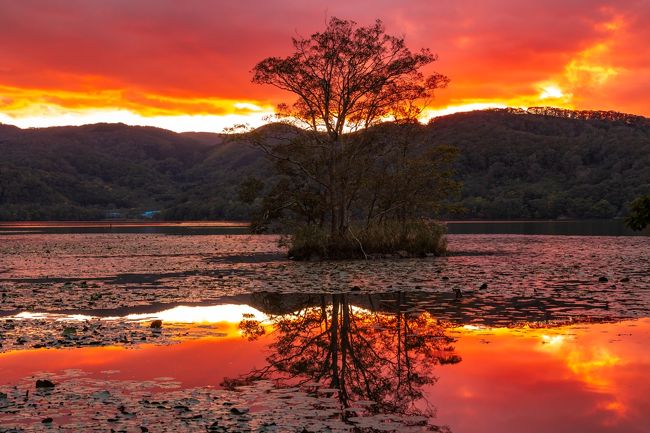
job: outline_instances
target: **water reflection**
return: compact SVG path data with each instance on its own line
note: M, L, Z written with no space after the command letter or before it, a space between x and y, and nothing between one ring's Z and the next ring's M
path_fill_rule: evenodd
M128 320L145 320L158 319L165 322L182 323L217 323L224 322L237 323L242 317L259 321L263 321L267 319L266 315L260 311L247 305L223 304L224 305L204 306L179 306L152 314L131 314L124 316Z
M248 223L239 221L149 221L144 220L122 221L104 220L106 221L33 221L11 222L0 222L0 235L25 234L25 233L42 234L114 233L149 234L188 235L223 234L229 235L244 234L249 232Z
M336 394L340 405L340 419L355 426L361 431L385 431L391 429L386 424L389 420L400 423L400 429L416 426L441 432L440 427L434 425L435 410L425 397L423 388L435 384L434 367L440 364L454 364L461 361L452 344L456 340L445 333L445 327L426 313L408 312L403 293L394 293L391 311L379 313L354 306L348 294L335 294L310 297L306 305L288 314L271 315L269 319L274 329L274 341L270 345L271 353L266 359L267 365L239 377L225 380L223 385L229 388L251 384L260 380L272 380L280 387L305 387ZM254 340L264 333L258 321L251 319L242 321L240 326L248 338ZM315 307L308 305L315 301L319 304ZM282 305L276 305L276 310L282 310ZM269 298L260 300L268 304Z
M242 317L259 321L267 320L267 315L251 306L239 304L221 304L208 306L186 306L182 305L149 313L133 313L120 316L110 316L102 317L85 314L65 314L42 312L21 312L15 315L6 317L6 319L27 320L81 321L96 320L115 321L119 320L136 321L143 321L160 320L173 323L220 323L224 322L239 323Z
M449 234L509 234L532 235L568 235L591 236L635 236L650 235L650 230L636 232L627 227L622 219L601 219L597 220L567 220L513 221L451 221L447 222Z
M117 345L134 347L146 343L152 343L161 345L208 337L227 338L239 338L242 333L239 324L242 318L255 321L265 321L268 317L257 309L245 304L224 303L220 305L204 306L179 306L143 313L122 311L121 315L98 316L85 314L64 314L40 312L22 312L12 316L0 318L0 352L42 348L53 349L65 347L111 346Z
M237 419L222 402L236 400L238 409L247 410L247 426L277 425L276 431L345 431L349 432L450 430L466 433L516 432L539 433L576 431L642 433L650 421L650 385L647 374L650 364L650 319L623 322L574 324L568 327L550 323L513 323L508 326L439 321L420 295L396 292L377 296L359 294L285 295L266 293L251 295L244 304L225 303L219 306L171 308L148 314L145 318L166 317L162 331L174 329L173 318L191 327L211 326L219 335L190 340L186 336L170 347L147 342L134 350L112 347L13 351L0 354L0 391L12 396L18 385L20 399L11 397L10 402L22 405L20 410L38 412L38 417L3 412L0 403L0 426L7 422L37 422L60 401L67 408L69 395L90 404L85 410L91 426L97 409L115 421L116 431L143 419L155 420L172 432L181 428L190 416L199 431L215 421L215 410ZM172 376L178 383L175 395L182 405L206 388L213 395L187 414L141 406L148 396L130 397L139 383ZM51 401L41 400L38 407L22 400L26 389L33 389L35 376L50 371L61 382L69 369L80 369L89 376L82 389L79 382L57 385ZM137 418L127 418L101 401L93 403L88 396L107 389L115 396L124 390L121 400ZM121 318L146 320L126 313ZM153 333L145 324L144 333Z
M463 327L450 331L458 340L456 347L464 361L450 369L443 367L438 370L439 384L427 391L438 407L440 420L456 430L468 433L507 432L547 433L600 432L645 433L650 422L650 382L647 375L650 359L647 344L650 339L650 319L641 319L632 321L555 327L489 328L474 329Z

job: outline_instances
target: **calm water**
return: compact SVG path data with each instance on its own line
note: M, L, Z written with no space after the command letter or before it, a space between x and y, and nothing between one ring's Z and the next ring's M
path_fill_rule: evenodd
M209 222L204 221L192 222L136 222L105 221L96 223L74 222L34 222L8 223L0 222L0 234L6 235L14 233L45 233L49 234L64 233L72 234L87 233L138 233L180 235L215 234L245 234L247 230L244 223L238 222ZM572 220L550 221L448 221L447 226L450 234L514 234L537 235L573 235L596 236L645 236L650 235L650 229L640 232L635 232L625 226L623 220Z
M568 220L564 221L462 221L448 223L449 234L514 234L537 235L570 235L593 236L646 236L650 234L650 229L640 232L636 232L626 227L623 220L589 220L579 221Z
M450 225L448 257L402 260L296 263L285 260L274 236L236 234L231 227L180 228L127 228L133 232L57 227L0 227L0 431L144 431L320 431L587 432L646 432L650 421L650 270L650 237L602 236L571 231L571 235L523 234L514 226L472 235L477 226L462 225L466 235ZM36 379L49 379L56 387L35 389ZM162 320L162 328L151 327L153 320Z

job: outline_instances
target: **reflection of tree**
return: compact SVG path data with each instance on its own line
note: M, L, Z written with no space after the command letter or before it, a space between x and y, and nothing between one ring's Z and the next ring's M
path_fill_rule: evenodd
M392 313L375 313L352 306L347 294L333 294L328 302L328 296L320 296L320 306L303 308L293 313L272 317L277 338L271 345L272 353L267 359L269 365L236 380L226 380L225 385L234 386L260 379L273 379L281 386L296 386L314 382L337 389L344 421L348 421L358 414L350 409L355 401L371 401L375 403L367 409L372 413L401 415L407 418L419 417L417 422L433 430L438 428L423 420L433 418L433 409L423 397L423 386L435 383L437 378L432 375L435 364L456 363L460 361L451 344L454 340L444 333L444 329L427 313L419 314L404 312L403 294L395 294ZM258 329L255 324L242 322L242 329L249 338L255 338L260 333L247 334L248 329Z

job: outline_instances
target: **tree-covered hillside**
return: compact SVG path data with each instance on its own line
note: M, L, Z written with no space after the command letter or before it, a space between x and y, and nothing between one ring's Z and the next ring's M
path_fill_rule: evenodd
M464 184L461 203L467 210L460 215L471 218L605 218L625 215L628 203L634 198L650 191L650 120L636 116L625 116L615 113L576 112L560 110L546 111L538 109L525 112L518 110L494 110L457 114L437 119L429 126L432 141L456 145L461 151L457 167L459 176Z
M251 209L237 199L240 182L251 175L265 181L272 172L261 151L253 147L246 135L229 136L205 133L176 133L156 128L127 126L120 124L99 124L76 127L22 129L0 124L0 220L55 219L94 219L112 216L136 217L149 210L160 210L158 216L169 219L246 219ZM552 111L487 110L440 117L425 127L432 143L455 145L460 151L456 174L464 185L460 200L466 211L454 216L460 218L586 218L623 216L634 197L650 193L650 119L607 113ZM263 137L265 128L255 132Z

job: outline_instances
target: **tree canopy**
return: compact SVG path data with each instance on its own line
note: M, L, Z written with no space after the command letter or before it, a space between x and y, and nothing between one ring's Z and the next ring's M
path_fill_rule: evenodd
M294 53L286 58L271 57L264 59L254 67L253 83L269 84L297 95L297 100L291 105L280 105L280 114L295 119L315 131L325 130L330 140L337 140L343 133L367 128L391 117L397 119L416 119L423 107L422 101L432 97L435 89L446 86L449 79L438 72L425 77L420 69L438 59L426 48L415 54L406 47L404 38L387 35L381 21L377 20L372 26L359 27L353 22L332 17L325 31L316 33L307 38L293 38Z

